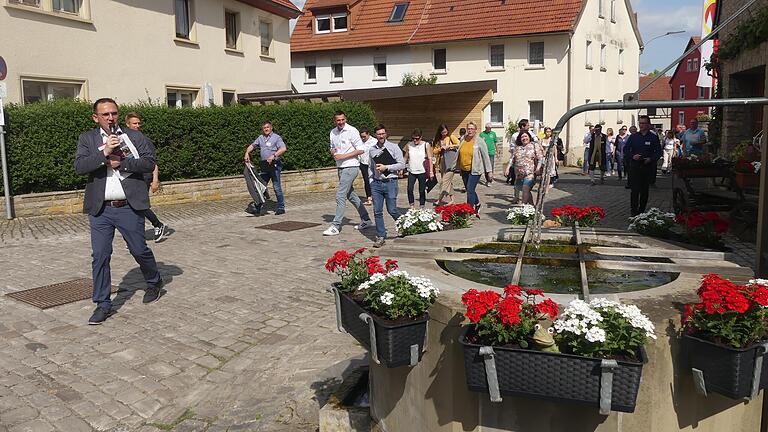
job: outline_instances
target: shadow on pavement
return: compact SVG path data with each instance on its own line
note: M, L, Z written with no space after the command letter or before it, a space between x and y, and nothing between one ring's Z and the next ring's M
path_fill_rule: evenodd
M117 311L128 301L132 298L137 291L143 291L146 287L145 280L139 267L135 267L125 274L118 286L117 296L112 300L112 310ZM179 267L175 265L168 265L158 261L157 266L164 282L162 293L163 297L167 293L167 289L174 277L182 274L183 270Z

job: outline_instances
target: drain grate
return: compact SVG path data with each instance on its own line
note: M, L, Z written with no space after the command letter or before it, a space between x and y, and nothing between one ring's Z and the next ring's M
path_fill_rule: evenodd
M92 298L92 279L84 278L65 282L48 285L7 294L6 296L31 305L41 309L46 309L62 305ZM111 293L116 292L118 288L112 285Z
M258 229L262 229L280 231L288 232L319 226L319 223L314 223L295 221L286 221L255 227Z

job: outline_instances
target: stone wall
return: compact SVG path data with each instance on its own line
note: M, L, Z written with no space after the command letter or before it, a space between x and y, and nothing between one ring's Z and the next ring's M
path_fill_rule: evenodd
M245 202L250 200L243 178L238 176L229 177L163 182L161 191L151 195L151 204L157 206L204 201L216 201L234 199L241 199ZM29 194L12 197L15 217L23 217L80 213L82 210L84 190ZM326 168L313 170L287 171L282 173L283 190L286 195L333 190L337 184L336 168ZM354 185L362 190L362 179L359 175ZM0 209L5 207L4 198L0 197Z

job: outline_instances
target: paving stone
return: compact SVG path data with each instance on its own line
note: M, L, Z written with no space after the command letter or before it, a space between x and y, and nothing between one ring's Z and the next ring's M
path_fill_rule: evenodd
M9 425L29 421L35 419L38 415L38 411L31 406L23 406L18 408L12 409L3 413L2 417L3 419L3 423Z
M199 365L208 368L215 368L219 366L221 362L217 358L210 355L206 355L206 356L195 359L194 362Z
M182 422L173 429L174 432L205 432L208 427L208 423L197 420L189 419Z
M130 404L131 408L139 415L145 419L150 417L162 406L161 403L154 399L150 398L145 398L137 402Z
M48 422L44 420L38 419L20 424L9 429L9 432L52 432L56 429Z
M74 413L65 406L61 405L53 405L40 409L40 415L49 421L55 424L57 420L70 416Z
M93 430L89 424L78 418L74 417L67 417L56 421L56 427L63 431L72 432L89 432Z

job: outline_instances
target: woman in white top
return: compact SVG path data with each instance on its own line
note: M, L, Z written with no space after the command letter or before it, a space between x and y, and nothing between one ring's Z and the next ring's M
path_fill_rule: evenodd
M431 159L432 149L430 143L422 140L422 133L421 129L417 128L412 131L412 140L406 146L406 151L404 151L404 158L408 172L407 189L408 202L411 208L414 208L415 199L414 194L414 187L417 180L419 184L419 205L423 208L426 202L426 187L427 173L423 164L427 158Z
M364 183L367 200L364 204L367 205L372 205L372 196L368 173L369 165L369 149L376 145L377 140L371 136L368 128L364 126L359 129L360 136L363 143L362 149L364 152L358 156L360 163L360 168Z
M670 167L672 158L677 152L680 146L680 140L676 138L673 130L668 130L666 133L663 144L663 164L661 169L664 174L666 174Z
M607 128L607 132L606 134L607 138L606 149L606 176L616 175L615 169L616 171L615 148L615 143L616 137L612 128Z

